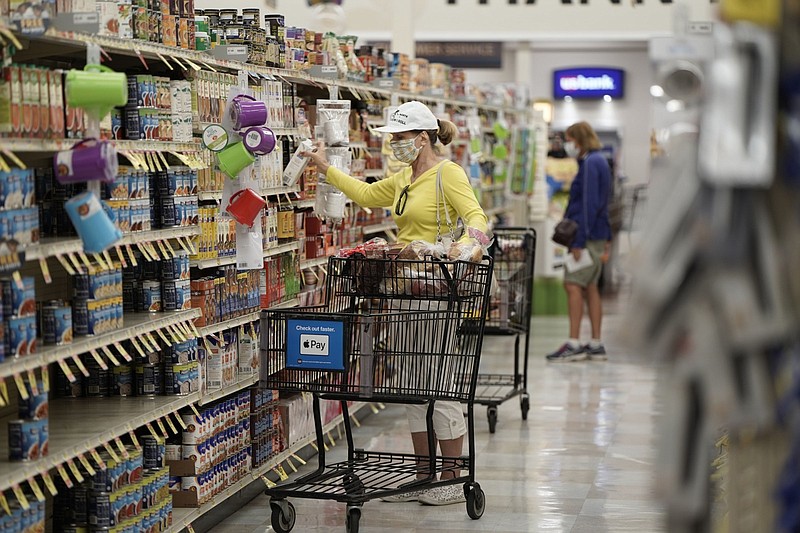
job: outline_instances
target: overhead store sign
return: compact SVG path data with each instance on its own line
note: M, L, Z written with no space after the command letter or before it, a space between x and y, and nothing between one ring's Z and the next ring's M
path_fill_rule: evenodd
M555 99L562 99L569 96L578 99L601 99L607 96L617 99L624 97L624 71L620 69L585 67L583 68L576 68L555 70L553 76L553 94Z
M455 68L502 68L502 43L498 42L431 42L423 41L416 43L415 51L416 57L424 58L432 62L447 64Z

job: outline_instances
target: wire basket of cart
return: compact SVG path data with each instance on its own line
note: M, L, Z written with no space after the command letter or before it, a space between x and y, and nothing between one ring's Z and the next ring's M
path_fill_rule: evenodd
M519 395L522 419L526 420L530 405L527 387L530 323L531 323L536 234L533 228L513 227L495 227L494 232L495 239L490 249L494 264L494 278L498 289L493 291L485 327L485 334L514 336L513 373L482 373L478 375L475 402L487 406L487 416L490 432L495 433L498 416L498 405ZM524 345L521 352L521 339L524 335Z
M265 491L271 497L272 525L276 532L289 532L295 524L295 510L287 498L327 499L347 503L346 531L357 532L363 504L372 499L444 485L463 484L469 516L476 519L484 514L485 496L475 478L473 405L492 274L492 261L487 256L482 263L425 259L368 258L358 255L329 258L325 306L287 310L262 311L261 385L284 392L311 392L318 455L317 470ZM427 405L429 456L354 448L347 401L361 401ZM456 401L467 405L469 454L458 457L437 456L432 420L435 401ZM341 401L348 459L334 464L327 464L320 413L320 399ZM453 479L436 479L442 472L460 472Z

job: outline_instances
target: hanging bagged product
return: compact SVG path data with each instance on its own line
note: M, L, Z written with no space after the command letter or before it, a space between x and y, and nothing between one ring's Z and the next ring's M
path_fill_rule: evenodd
M325 144L329 147L349 146L349 124L351 104L350 100L317 100L317 125L323 128Z
M84 251L88 253L99 253L106 250L122 238L122 233L113 223L100 199L92 192L87 191L72 198L65 203L64 207L83 244Z
M54 167L56 179L62 184L91 181L114 182L118 169L117 150L110 142L90 138L75 144L72 149L59 152L54 155Z

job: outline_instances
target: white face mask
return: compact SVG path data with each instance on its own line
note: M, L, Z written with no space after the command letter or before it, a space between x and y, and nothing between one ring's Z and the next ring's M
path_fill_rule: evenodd
M396 159L401 162L410 165L417 159L422 148L415 145L415 142L418 136L410 139L394 141L390 142L390 146Z
M576 145L574 141L567 141L564 145L564 149L567 155L572 158L577 158L580 153L580 149Z

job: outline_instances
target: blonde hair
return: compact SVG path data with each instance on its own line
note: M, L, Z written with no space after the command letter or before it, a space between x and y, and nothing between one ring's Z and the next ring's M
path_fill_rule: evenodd
M438 139L442 145L449 145L458 134L458 128L453 122L446 120L442 120L438 119L438 130L425 130L429 137L432 145L436 145Z
M566 131L566 134L578 144L582 151L600 150L603 147L597 135L591 126L587 122L583 121L569 126Z

